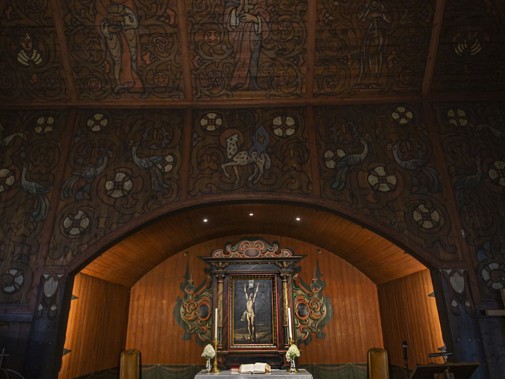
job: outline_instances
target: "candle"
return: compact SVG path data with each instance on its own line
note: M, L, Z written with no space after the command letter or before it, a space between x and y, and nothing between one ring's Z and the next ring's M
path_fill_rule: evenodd
M288 309L288 326L289 340L292 340L292 333L291 316L291 311L289 307Z
M215 323L214 328L214 335L216 341L218 338L218 308L215 308L215 312L214 323Z

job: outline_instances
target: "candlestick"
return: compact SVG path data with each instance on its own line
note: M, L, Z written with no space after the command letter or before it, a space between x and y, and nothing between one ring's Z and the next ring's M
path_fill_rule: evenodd
M214 327L214 334L215 340L218 340L218 308L215 308Z
M288 327L289 339L291 342L292 338L292 332L291 315L291 311L289 307L288 310Z
M215 354L214 358L213 367L211 371L213 373L219 373L220 371L218 367L218 343L217 336L214 340L214 344ZM217 307L216 309L216 315L217 313Z

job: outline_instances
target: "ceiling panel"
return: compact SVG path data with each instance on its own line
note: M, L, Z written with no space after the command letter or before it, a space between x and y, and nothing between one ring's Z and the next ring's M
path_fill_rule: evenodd
M161 2L63 1L20 2L9 0L0 5L2 20L0 44L4 53L0 58L0 97L8 104L24 104L28 101L70 105L99 104L104 106L172 104L184 107L202 101L211 101L224 106L249 100L300 105L306 102L399 101L406 95L419 99L430 95L432 86L438 95L474 91L491 92L502 91L505 62L503 25L504 7L499 0L399 0L321 1L255 2L250 11L254 16L249 25L233 17L233 2L189 0L183 1L169 0Z
M98 0L21 1L7 0L0 4L2 23L0 27L0 108L28 107L45 109L49 106L129 109L133 107L176 107L182 109L257 107L297 107L304 110L314 105L365 104L376 102L391 104L437 99L451 101L471 92L473 96L502 94L505 88L504 7L502 0L342 0L258 1L249 12L256 14L248 32L240 32L239 22L225 1L217 0L122 1ZM314 209L275 204L254 204L199 208L168 216L125 239L106 252L84 270L90 274L128 287L164 259L196 243L230 235L272 234L300 239L334 252L359 268L378 284L422 269L421 265L400 249L371 232L334 215ZM306 130L314 129L313 121L304 115ZM292 220L297 214L303 219L300 224ZM210 217L207 225L200 222L204 216ZM252 209L255 217L246 216ZM244 44L235 44L241 37Z

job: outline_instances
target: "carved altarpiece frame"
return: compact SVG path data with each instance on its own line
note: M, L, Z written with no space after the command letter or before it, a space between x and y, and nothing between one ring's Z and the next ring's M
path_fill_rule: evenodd
M292 291L293 285L293 276L298 263L304 256L295 256L291 250L279 247L275 242L271 244L261 239L243 239L235 244L227 244L224 249L215 249L209 257L201 257L210 267L213 290L213 309L218 308L218 354L220 366L233 367L245 363L260 361L267 362L273 367L282 367L285 363L284 356L289 344L288 319L288 308L293 309ZM247 295L253 297L256 291L263 302L257 316L258 340L253 339L247 340L246 326L238 326L241 311L237 311L238 307L245 312ZM248 324L246 312L241 321ZM292 333L296 333L293 327Z

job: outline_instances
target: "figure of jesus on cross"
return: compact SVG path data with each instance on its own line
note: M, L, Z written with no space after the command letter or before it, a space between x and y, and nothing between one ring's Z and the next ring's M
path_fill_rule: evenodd
M246 304L246 309L243 315L244 321L246 321L250 340L256 342L255 318L255 307L254 307L259 289L260 284L258 283L254 292L248 292L245 283L244 286L244 292Z

